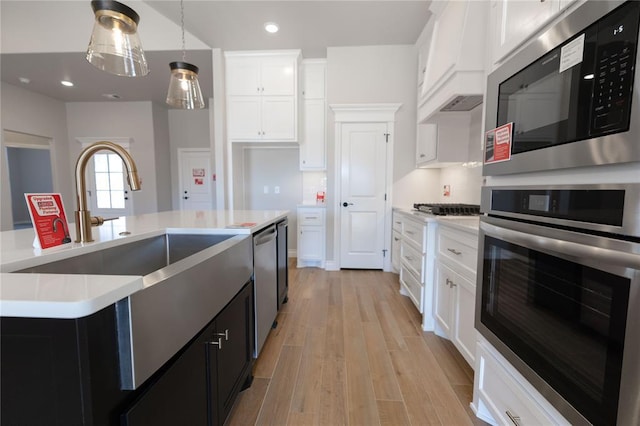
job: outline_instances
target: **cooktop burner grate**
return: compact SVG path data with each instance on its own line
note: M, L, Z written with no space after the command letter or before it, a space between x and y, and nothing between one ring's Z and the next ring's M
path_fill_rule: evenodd
M472 216L480 214L480 205L448 203L417 203L413 205L416 210L435 215Z

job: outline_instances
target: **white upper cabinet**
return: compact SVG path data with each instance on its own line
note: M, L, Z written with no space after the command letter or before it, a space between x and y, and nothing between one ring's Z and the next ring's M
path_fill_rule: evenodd
M298 137L298 65L300 58L300 50L271 52L225 52L226 69L227 133L230 141L281 141L296 142Z
M322 59L309 59L307 60L303 60L302 67L302 89L303 99L325 99L326 85L326 60Z
M302 134L300 142L300 171L321 171L326 169L326 63L325 59L310 59L303 61L301 69L302 79L302 116Z
M468 161L469 157L470 115L450 115L442 117L438 120L438 124L418 124L417 129L416 158L416 167L421 168L440 168Z
M227 75L227 95L232 96L238 95L242 96L261 95L295 95L298 60L298 55L294 54L252 56L252 54L241 54L233 52L226 52Z
M498 63L533 34L555 15L560 9L560 0L526 0L514 1L504 0L500 1L493 1L491 5L492 21L496 24L491 26L493 30L492 53L492 64Z

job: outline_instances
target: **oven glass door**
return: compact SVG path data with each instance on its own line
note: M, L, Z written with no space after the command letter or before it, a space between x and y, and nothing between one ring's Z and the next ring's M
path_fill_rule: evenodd
M527 247L524 243L515 243L483 233L481 322L559 394L593 424L616 424L628 304L631 279L604 270L589 262L584 263L569 256L556 255Z
M514 122L512 154L520 153L629 130L634 65L638 33L638 2L628 2L597 23L592 25L500 84L499 88L497 126ZM582 61L565 70L561 68L564 47L577 45L576 50L582 53Z

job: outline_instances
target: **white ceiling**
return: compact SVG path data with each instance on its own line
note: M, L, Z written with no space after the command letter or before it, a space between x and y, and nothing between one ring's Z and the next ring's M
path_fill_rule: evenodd
M429 17L429 1L361 1L327 0L285 1L210 1L184 0L185 29L211 47L226 50L302 49L304 58L326 57L326 47L370 45L414 44ZM24 88L64 101L105 101L104 93L117 93L123 101L152 100L163 104L169 79L169 62L181 59L181 52L146 51L151 73L143 78L131 78L112 76L95 69L84 60L84 52L3 54L0 60L0 78L13 85L20 85L18 77L29 77L32 82ZM212 97L211 51L187 51L187 61L199 65L201 86L205 97ZM180 4L178 0L164 1L148 0L144 2L175 23L180 24ZM266 22L277 22L281 31L272 35L265 32L262 25ZM76 87L69 89L60 86L59 80L73 78ZM141 16L140 26L144 25L144 16ZM100 78L96 78L96 73L101 73ZM136 3L129 3L134 9Z

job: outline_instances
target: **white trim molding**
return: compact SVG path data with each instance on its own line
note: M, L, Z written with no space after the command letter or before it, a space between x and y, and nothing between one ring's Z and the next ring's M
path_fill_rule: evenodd
M335 168L334 172L336 200L341 201L342 155L342 123L386 123L389 135L387 147L386 176L385 182L387 199L385 208L384 235L384 248L388 255L384 258L383 271L391 271L391 237L392 215L393 160L394 144L394 128L397 111L402 107L401 103L370 103L366 104L333 104L329 106L334 114L335 130L335 143L334 152ZM333 238L334 260L326 260L325 269L330 270L339 270L341 267L340 263L341 213L340 203L338 201L333 208L334 221L333 228L334 240Z
M395 114L403 104L395 103L386 103L384 104L331 104L330 108L334 113L334 120L336 123L341 122L395 122Z
M97 142L106 141L114 143L121 146L126 149L129 149L130 145L134 141L132 137L76 137L75 140L82 145L83 148L93 143Z

